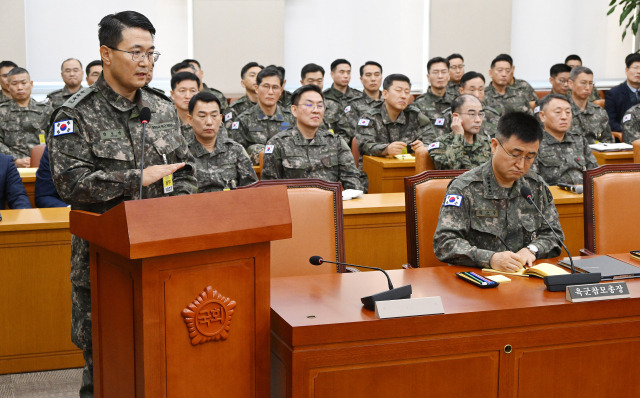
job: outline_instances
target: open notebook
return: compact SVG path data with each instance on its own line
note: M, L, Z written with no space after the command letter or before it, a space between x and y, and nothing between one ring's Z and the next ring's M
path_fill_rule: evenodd
M532 267L525 269L523 268L516 272L504 272L489 268L483 268L482 271L486 272L517 276L521 276L525 277L532 276L543 278L550 275L555 275L570 274L566 270L557 266L553 264L547 263L540 263Z

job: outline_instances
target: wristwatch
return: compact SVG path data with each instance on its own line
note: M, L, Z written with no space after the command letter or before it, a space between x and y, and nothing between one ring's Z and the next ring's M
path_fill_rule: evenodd
M539 251L538 247L533 244L529 244L527 247L528 250L532 252L537 259L538 250Z

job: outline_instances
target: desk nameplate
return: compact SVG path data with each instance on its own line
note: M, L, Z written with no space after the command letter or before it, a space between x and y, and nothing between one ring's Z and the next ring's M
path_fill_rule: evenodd
M436 296L432 297L428 297L404 299L383 301L376 301L375 314L377 319L397 318L404 317L428 315L439 314L444 314L444 310L440 296Z
M566 286L566 300L572 302L578 302L595 301L615 299L625 298L629 298L630 294L626 282L615 282L611 283L600 283Z

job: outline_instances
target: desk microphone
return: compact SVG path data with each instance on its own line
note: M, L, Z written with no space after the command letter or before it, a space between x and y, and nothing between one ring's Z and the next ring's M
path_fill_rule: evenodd
M562 189L571 192L578 194L582 194L583 192L583 185L575 185L560 183L558 183L557 186Z
M143 179L144 162L145 144L146 127L151 117L151 110L147 107L143 107L140 112L139 119L143 126L142 135L142 140L140 170L141 171L139 193L139 199L142 199Z
M369 296L361 298L361 301L366 309L374 311L376 301L382 301L404 299L410 298L412 293L411 285L406 285L398 288L394 288L389 276L386 271L380 268L331 261L325 260L319 256L313 256L308 260L312 264L318 266L325 262L334 264L350 266L381 271L387 278L389 290Z
M531 188L523 186L520 191L522 197L529 203L533 205L552 232L558 241L562 246L566 252L569 258L571 266L571 274L567 275L560 275L544 276L544 282L549 291L565 291L566 286L593 283L599 283L601 280L601 273L576 273L573 261L569 251L533 200Z

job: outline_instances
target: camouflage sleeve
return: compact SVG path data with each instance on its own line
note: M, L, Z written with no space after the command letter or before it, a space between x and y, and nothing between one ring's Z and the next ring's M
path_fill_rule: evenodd
M605 111L603 109L601 113L603 120L601 125L602 127L601 142L609 143L613 143L615 141L612 134L611 128L609 124L608 117Z
M335 120L329 123L330 128L332 129L334 133L348 143L350 143L355 134L350 125L349 121L345 113L341 113L337 115Z
M418 116L419 130L419 139L424 143L422 144L427 144L436 140L437 135L436 131L429 118L421 113L420 112Z
M640 139L640 124L635 112L628 111L622 119L622 126L623 140L625 143L632 144L634 140Z
M237 120L238 115L235 109L236 108L228 107L224 112L223 117L224 125L227 130L231 130L233 122Z
M358 142L359 150L362 155L379 156L383 156L382 153L389 144L383 140L379 140L375 123L376 123L374 119L364 118L360 118L356 130L356 137ZM363 121L367 121L369 122L365 125Z
M282 154L281 154L279 142L276 140L270 139L267 145L274 145L273 149L271 153L267 153L265 152L264 156L263 167L261 173L261 179L264 180L276 179L280 179L284 178L284 172L282 164Z
M6 130L5 130L1 124L0 125L0 153L11 156L15 159L19 159L23 158L23 155L17 152L10 149L5 143Z
M240 144L246 149L249 144L247 137L247 126L240 120L235 120L228 125L230 126L225 126L229 133L229 137Z
M233 146L238 149L237 163L238 185L243 186L250 185L258 180L257 176L253 168L253 165L246 151L243 147L239 146Z
M451 195L456 195L462 197L459 206L442 204L439 215L438 223L433 240L434 253L439 260L443 262L460 265L482 267L489 267L491 258L495 252L479 248L471 245L466 237L471 233L470 222L471 213L470 206L470 199L466 197L463 191L451 185L447 191L446 199Z
M588 168L586 169L592 169L598 167L599 167L599 165L588 143L588 142L584 136L581 136L584 149L584 157L587 163L586 167Z
M540 249L537 258L550 258L560 256L562 248L555 236L543 220L540 228L537 232L536 237L530 242ZM564 240L564 234L561 227L557 210L553 201L553 197L546 183L542 183L538 195L540 199L538 200L540 209L545 218L557 233L560 240Z
M532 86L528 83L526 83L526 88L524 91L526 97L529 102L536 102L538 101L538 97L535 91Z
M339 166L340 170L339 175L339 179L342 183L344 189L351 189L364 190L360 179L360 173L357 167L356 167L352 152L344 140L340 137L336 137L336 141L338 142L339 150Z
M198 183L195 174L196 172L195 159L189 150L188 143L179 131L176 135L181 140L181 146L173 154L174 158L170 159L169 162L178 163L184 162L185 166L177 170L173 175L174 190L171 195L187 195L197 193ZM179 120L175 122L178 127L179 125Z
M429 151L429 154L432 158L434 165L437 170L450 170L462 168L462 158L464 155L463 145L464 145L464 136L459 134L454 134L452 142L448 145L440 138L438 138L439 147Z
M591 93L588 99L589 102L594 102L592 101L600 100L601 98L598 91L597 87L594 85Z

